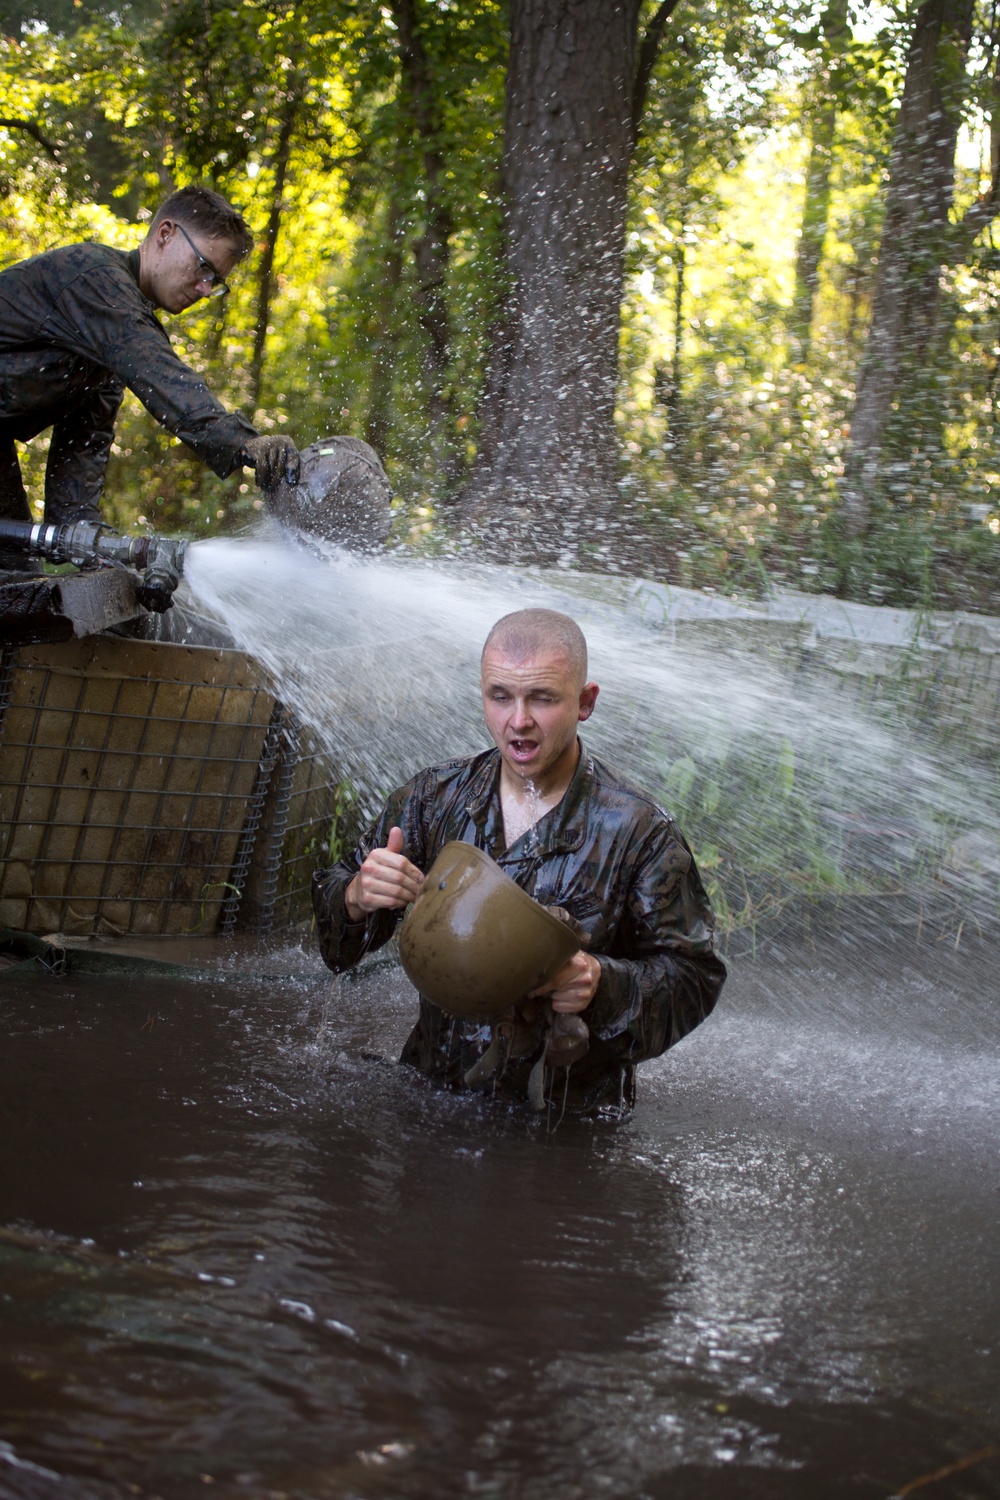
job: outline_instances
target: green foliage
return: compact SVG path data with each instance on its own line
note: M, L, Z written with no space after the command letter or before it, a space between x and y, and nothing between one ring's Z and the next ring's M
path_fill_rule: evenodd
M840 828L820 818L818 796L829 768L816 763L797 779L794 748L786 737L774 742L759 734L740 745L736 754L728 744L690 748L672 761L665 759L659 793L664 803L696 845L703 877L723 932L753 927L801 900L817 901L890 888L894 882L885 872L853 865Z
M324 852L326 864L337 864L354 847L361 832L364 821L356 791L350 780L343 780L334 788L330 830L327 848Z

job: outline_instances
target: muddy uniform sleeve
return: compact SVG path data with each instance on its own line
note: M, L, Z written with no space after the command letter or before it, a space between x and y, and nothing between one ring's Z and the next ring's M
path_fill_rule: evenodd
M63 346L78 351L108 369L143 402L154 418L193 450L220 477L225 477L238 466L240 451L248 438L256 435L256 429L238 413L229 413L211 392L202 378L175 355L164 329L126 273L97 265L74 279L60 294L54 326L49 330Z
M341 973L357 964L365 955L382 947L393 935L404 913L400 910L378 909L356 924L348 919L345 902L347 888L371 850L387 846L389 830L398 825L403 831L405 856L422 871L426 869L423 778L418 776L388 799L378 818L366 832L350 855L330 868L316 872L313 877L312 896L323 960L334 972Z
M595 998L584 1015L589 1026L621 1060L634 1063L660 1055L703 1021L715 1006L727 971L712 947L713 914L690 850L674 827L663 823L647 836L636 860L626 899L626 915L610 954L597 954L603 971Z

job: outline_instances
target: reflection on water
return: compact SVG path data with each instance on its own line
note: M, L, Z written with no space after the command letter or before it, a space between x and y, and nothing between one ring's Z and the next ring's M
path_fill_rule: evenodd
M414 1007L401 972L383 962L350 979L196 986L43 978L0 990L5 1042L0 1057L0 1495L21 1497L195 1495L325 1497L522 1496L886 1496L909 1481L989 1447L998 1438L997 1137L1000 1082L988 955L936 951L913 969L882 954L882 975L836 943L820 954L776 955L738 969L717 1015L669 1056L641 1071L640 1108L625 1127L565 1125L555 1134L469 1098L440 1094L377 1056L395 1054ZM927 1494L1000 1495L1000 1460L984 1458Z

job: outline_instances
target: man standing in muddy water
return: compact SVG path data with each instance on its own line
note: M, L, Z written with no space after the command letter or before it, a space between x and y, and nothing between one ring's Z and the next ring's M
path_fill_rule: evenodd
M652 800L583 748L576 727L593 713L599 690L587 677L587 644L576 622L556 611L530 608L505 616L490 631L482 653L481 686L485 722L496 748L422 771L390 796L378 819L349 857L314 877L313 897L324 960L339 973L388 941L438 853L448 840L462 840L485 850L532 898L567 912L581 931L581 946L542 992L556 1015L581 1015L589 1029L589 1050L568 1072L567 1096L570 1108L585 1114L620 1113L635 1102L635 1065L661 1054L701 1022L715 1005L727 971L713 949L713 915L690 850L675 824ZM400 1058L443 1086L469 1087L469 1077L510 1102L527 1099L530 1076L544 1046L543 1033L498 1075L478 1067L490 1047L490 1027L450 1017L421 995L419 1017Z
M221 479L246 463L266 493L284 476L293 484L298 476L298 452L289 437L263 436L240 414L227 412L197 373L178 359L154 310L180 313L200 299L228 291L227 278L253 247L249 225L218 193L199 187L182 187L158 208L141 246L127 253L94 243L75 244L41 254L0 271L0 518L31 521L15 446L52 427L45 483L45 522L99 521L99 502L124 386L129 386L156 419L197 454ZM0 567L24 567L18 556L0 552Z

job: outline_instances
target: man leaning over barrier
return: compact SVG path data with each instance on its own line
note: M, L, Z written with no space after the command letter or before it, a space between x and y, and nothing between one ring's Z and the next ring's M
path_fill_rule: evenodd
M0 517L31 520L15 446L52 427L45 483L45 521L51 523L100 520L99 502L124 386L132 390L157 420L196 453L221 478L245 463L254 468L256 482L267 491L283 477L294 483L298 473L298 450L286 436L261 436L242 415L225 410L201 377L175 355L155 310L180 313L200 299L228 290L226 279L253 248L248 224L217 192L189 186L171 195L158 209L139 248L127 253L94 243L75 244L40 254L0 272Z
M575 621L551 610L531 609L506 616L494 626L483 648L481 686L485 720L496 749L424 770L390 796L379 818L348 858L315 876L313 894L324 960L340 973L388 940L442 846L453 839L483 848L532 898L567 912L581 930L581 947L537 997L549 1000L555 1015L581 1015L590 1030L590 1050L569 1070L569 1107L591 1114L633 1105L636 1063L658 1056L699 1024L714 1007L727 971L713 950L713 915L690 850L677 827L655 803L582 747L576 727L593 713L599 687L588 680L586 642ZM454 1019L421 995L419 1017L400 1058L443 1085L463 1087L478 1074L491 1042L489 1026ZM544 1042L540 1029L531 1048L476 1083L512 1100L524 1100Z

